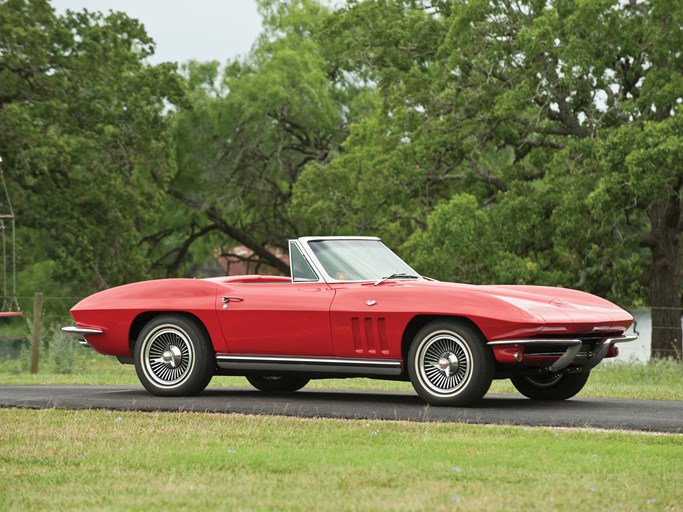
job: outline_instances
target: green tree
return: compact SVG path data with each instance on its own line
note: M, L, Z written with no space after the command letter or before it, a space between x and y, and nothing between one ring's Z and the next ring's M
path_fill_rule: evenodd
M153 53L154 45L141 24L122 13L69 12L59 17L46 0L9 0L0 2L0 149L12 187L23 247L21 264L28 269L35 264L55 279L76 284L81 293L149 276L149 259L142 238L159 217L164 195L163 188L174 172L166 111L169 105L183 100L183 80L175 73L175 64L147 65L144 60Z
M342 146L342 151L329 162L308 165L294 187L292 215L311 234L333 233L380 234L386 242L395 247L401 245L414 230L426 226L426 217L439 202L447 199L456 191L460 177L452 172L451 154L444 148L443 129L435 129L440 113L430 111L434 82L438 77L433 61L436 49L445 35L445 26L442 20L423 9L417 8L415 2L349 2L351 7L335 12L315 38L319 40L335 40L341 51L339 61L343 71L359 81L372 85L382 97L382 105L350 125L350 134Z
M374 120L367 120L350 130L360 136L347 142L342 159L305 171L294 192L303 218L308 211L344 211L347 197L353 197L351 221L389 235L395 244L403 239L423 267L440 277L458 277L473 281L538 282L583 288L624 303L646 299L653 308L653 356L681 355L681 193L683 170L679 156L683 141L680 118L683 89L683 8L679 2L596 0L527 1L481 0L456 2L378 1L351 2L327 23L328 32L345 41L345 67L376 82L384 101ZM408 184L401 202L403 225L395 230L392 208L371 209L379 197L391 198L397 183ZM446 264L439 252L446 243L456 246L462 263ZM472 203L475 197L482 212L476 216L480 236L471 236ZM375 173L392 175L393 179L377 180L369 195L363 189ZM347 161L353 178L333 190L343 169ZM361 135L370 127L381 127L369 141ZM326 198L323 203L312 203L312 190ZM321 222L344 224L330 216ZM481 253L482 243L490 244L490 252ZM358 223L358 214L371 218Z
M347 124L373 105L364 89L339 72L333 41L323 44L312 37L329 14L329 10L310 0L283 2L261 0L259 10L264 20L264 30L248 57L230 62L222 71L217 63L189 63L187 67L191 108L180 109L175 126L178 172L172 183L172 194L185 215L177 219L183 236L175 232L159 233L159 245L164 247L156 264L174 275L190 259L193 247L223 247L227 250L237 243L253 249L257 260L287 273L289 268L273 254L273 249L287 249L287 239L302 234L289 213L293 185L304 167L311 162L327 162L338 149L347 132Z

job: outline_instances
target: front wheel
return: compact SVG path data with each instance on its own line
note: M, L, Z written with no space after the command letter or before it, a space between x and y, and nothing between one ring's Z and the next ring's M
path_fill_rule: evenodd
M154 318L145 325L137 339L134 351L134 360L137 375L144 387L153 394L159 396L195 396L205 389L212 377L215 363L215 357L211 342L201 325L195 320L189 317L178 315L163 315Z
M495 369L494 357L483 336L476 327L462 321L446 319L431 322L421 329L415 337L408 355L408 372L412 385L420 397L430 404L440 406L465 406L481 399L487 392L491 384Z
M272 393L292 393L302 388L308 383L310 379L302 377L292 376L270 376L250 375L245 377L253 387L262 391Z
M573 397L581 391L587 382L590 372L582 373L550 373L532 376L520 376L512 377L511 381L515 388L523 395L531 399L538 400L564 400Z

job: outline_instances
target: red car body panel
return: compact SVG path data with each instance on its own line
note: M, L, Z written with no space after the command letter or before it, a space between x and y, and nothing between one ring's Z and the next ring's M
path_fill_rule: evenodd
M71 314L79 327L102 329L102 334L87 336L86 338L90 346L102 354L123 357L131 357L131 328L134 322L140 315L158 312L184 312L195 316L203 323L210 335L216 352L227 350L217 314L216 305L220 298L217 285L211 281L191 279L163 279L129 284L102 291L85 298L72 308Z
M335 293L331 287L324 283L293 283L289 280L285 282L233 283L228 282L219 286L217 310L227 353L254 354L274 354L285 353L297 355L322 356L335 355L330 330L329 312ZM237 302L221 303L221 296L235 296L243 300Z

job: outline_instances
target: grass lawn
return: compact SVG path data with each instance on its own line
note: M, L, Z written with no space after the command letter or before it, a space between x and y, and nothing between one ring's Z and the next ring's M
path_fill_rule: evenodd
M64 510L68 509L135 510L373 510L681 510L683 506L683 436L578 430L373 421L312 420L291 418L187 413L126 413L122 412L0 409L0 510Z
M162 509L283 510L614 510L683 510L683 435L658 435L621 432L451 424L338 420L185 413L128 413L124 412L0 409L0 510L158 510ZM28 375L25 357L4 360L0 374L0 384L106 384L139 385L134 368L81 348L71 353L53 344L54 355L45 350L38 375ZM595 369L581 396L682 400L683 396L683 365L668 360L645 364L604 364ZM308 386L354 389L412 389L410 384L364 379L313 380ZM245 378L216 377L211 385L247 386ZM491 392L516 392L507 381L495 381Z

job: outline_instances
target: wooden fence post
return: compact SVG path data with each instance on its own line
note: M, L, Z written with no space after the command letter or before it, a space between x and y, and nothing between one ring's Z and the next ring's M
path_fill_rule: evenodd
M41 339L42 306L43 298L43 292L36 292L34 295L33 322L33 331L30 373L35 375L38 371L39 357L39 351Z

